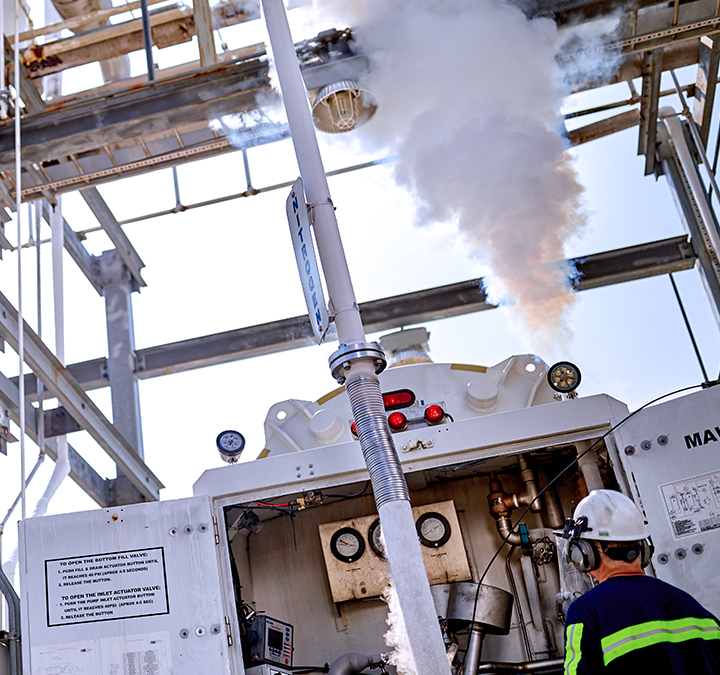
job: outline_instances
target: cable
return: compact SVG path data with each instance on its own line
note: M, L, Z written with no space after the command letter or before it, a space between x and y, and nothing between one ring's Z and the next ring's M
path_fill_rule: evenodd
M339 494L332 494L324 493L323 496L329 498L346 499L350 499L359 497L364 495L367 491L371 483L370 481L366 481L365 485L361 491L357 493L347 495Z
M584 451L576 457L538 492L534 499L529 503L512 526L499 547L486 566L479 580L476 591L472 616L475 617L481 586L489 570L504 548L510 537L529 511L531 507L557 480L578 463L581 458L592 450L611 433L638 413L647 407L667 397L701 387L706 388L718 384L718 381L714 381L688 386L662 395L648 402L629 414L613 426Z

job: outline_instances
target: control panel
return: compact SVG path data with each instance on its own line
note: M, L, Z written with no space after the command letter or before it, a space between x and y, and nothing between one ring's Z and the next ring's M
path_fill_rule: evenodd
M293 626L263 615L259 615L254 618L250 632L257 636L249 651L249 659L252 664L278 664L282 666L292 666L293 640Z
M355 599L363 599L380 595L389 583L389 569L385 554L381 525L377 514L319 525L319 531L333 602L340 602ZM412 508L416 529L428 578L430 585L468 580L471 576L463 539L453 501L446 501Z

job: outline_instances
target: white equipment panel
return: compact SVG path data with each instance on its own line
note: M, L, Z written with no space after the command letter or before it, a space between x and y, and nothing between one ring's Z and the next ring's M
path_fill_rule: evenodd
M379 516L371 515L318 526L333 601L338 602L379 596L389 584L389 569L387 561L374 550L372 543L372 529ZM412 512L416 522L422 517L440 515L449 528L447 541L437 546L420 546L430 585L469 580L471 574L457 515L453 501L446 501L413 508ZM350 560L340 559L333 553L335 534L344 531L356 532L362 539L357 557L351 556Z
M687 591L714 613L720 612L720 577L717 573L717 561L720 555L720 387L715 387L642 410L614 432L619 459L629 479L628 483L636 501L644 511L655 550L653 565L658 577Z
M210 500L203 497L110 508L95 511L30 519L21 524L22 547L21 572L25 672L29 675L194 675L199 672L229 673L227 632L220 588L220 576Z

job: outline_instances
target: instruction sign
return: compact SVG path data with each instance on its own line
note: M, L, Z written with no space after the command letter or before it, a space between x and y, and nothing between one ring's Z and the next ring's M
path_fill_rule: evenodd
M714 472L662 485L661 491L665 505L673 529L674 537L678 538L720 528L720 472Z
M54 626L156 615L169 613L164 551L162 547L158 547L79 557L45 560L47 611L48 626Z
M302 179L298 178L293 187L286 203L286 208L293 246L302 286L312 328L316 342L320 345L329 325L329 318L324 298L308 215L308 208L305 200Z

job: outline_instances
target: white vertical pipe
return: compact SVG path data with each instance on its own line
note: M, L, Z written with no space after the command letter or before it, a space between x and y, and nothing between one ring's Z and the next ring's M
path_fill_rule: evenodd
M52 258L53 280L54 313L55 323L55 353L60 362L65 365L64 305L63 251L64 247L64 227L62 211L62 195L56 195L57 205L50 213Z
M365 343L365 336L350 277L316 137L307 96L282 0L261 0L289 124L307 200L312 211L312 221L340 344ZM406 487L385 418L381 416L385 429L375 427L371 408L376 405L383 411L379 385L375 396L370 394L357 404L362 410L359 416L353 403L353 412L359 430L362 422L370 422L370 434L361 433L360 440L367 463L369 451L365 444L385 435L388 442L381 452L386 460L393 455L396 464L388 474L400 474L404 494L381 504L378 510L385 535L388 561L407 632L408 646L416 666L415 675L450 675L450 667L446 655L422 558ZM348 393L353 380L363 385L377 379L371 364L356 360L347 374ZM371 478L377 499L378 486L371 470Z
M272 48L272 53L281 87L296 155L315 232L317 244L340 343L349 344L365 341L365 336L348 268L313 124L306 89L302 77L282 0L263 0L262 4Z
M24 371L24 328L22 294L22 225L21 208L22 200L21 159L20 99L20 47L19 36L20 14L20 0L15 0L14 37L14 77L15 99L15 158L16 192L17 242L18 266L18 342L19 364L19 414L20 434L21 518L26 519L25 470L25 394Z
M65 366L64 308L64 288L63 265L64 231L61 196L57 195L57 205L50 213L53 284L53 294L55 329L55 349L58 360ZM63 435L56 438L57 456L54 469L44 493L39 500L33 514L34 518L45 514L50 501L60 485L69 474L70 468L67 437Z

